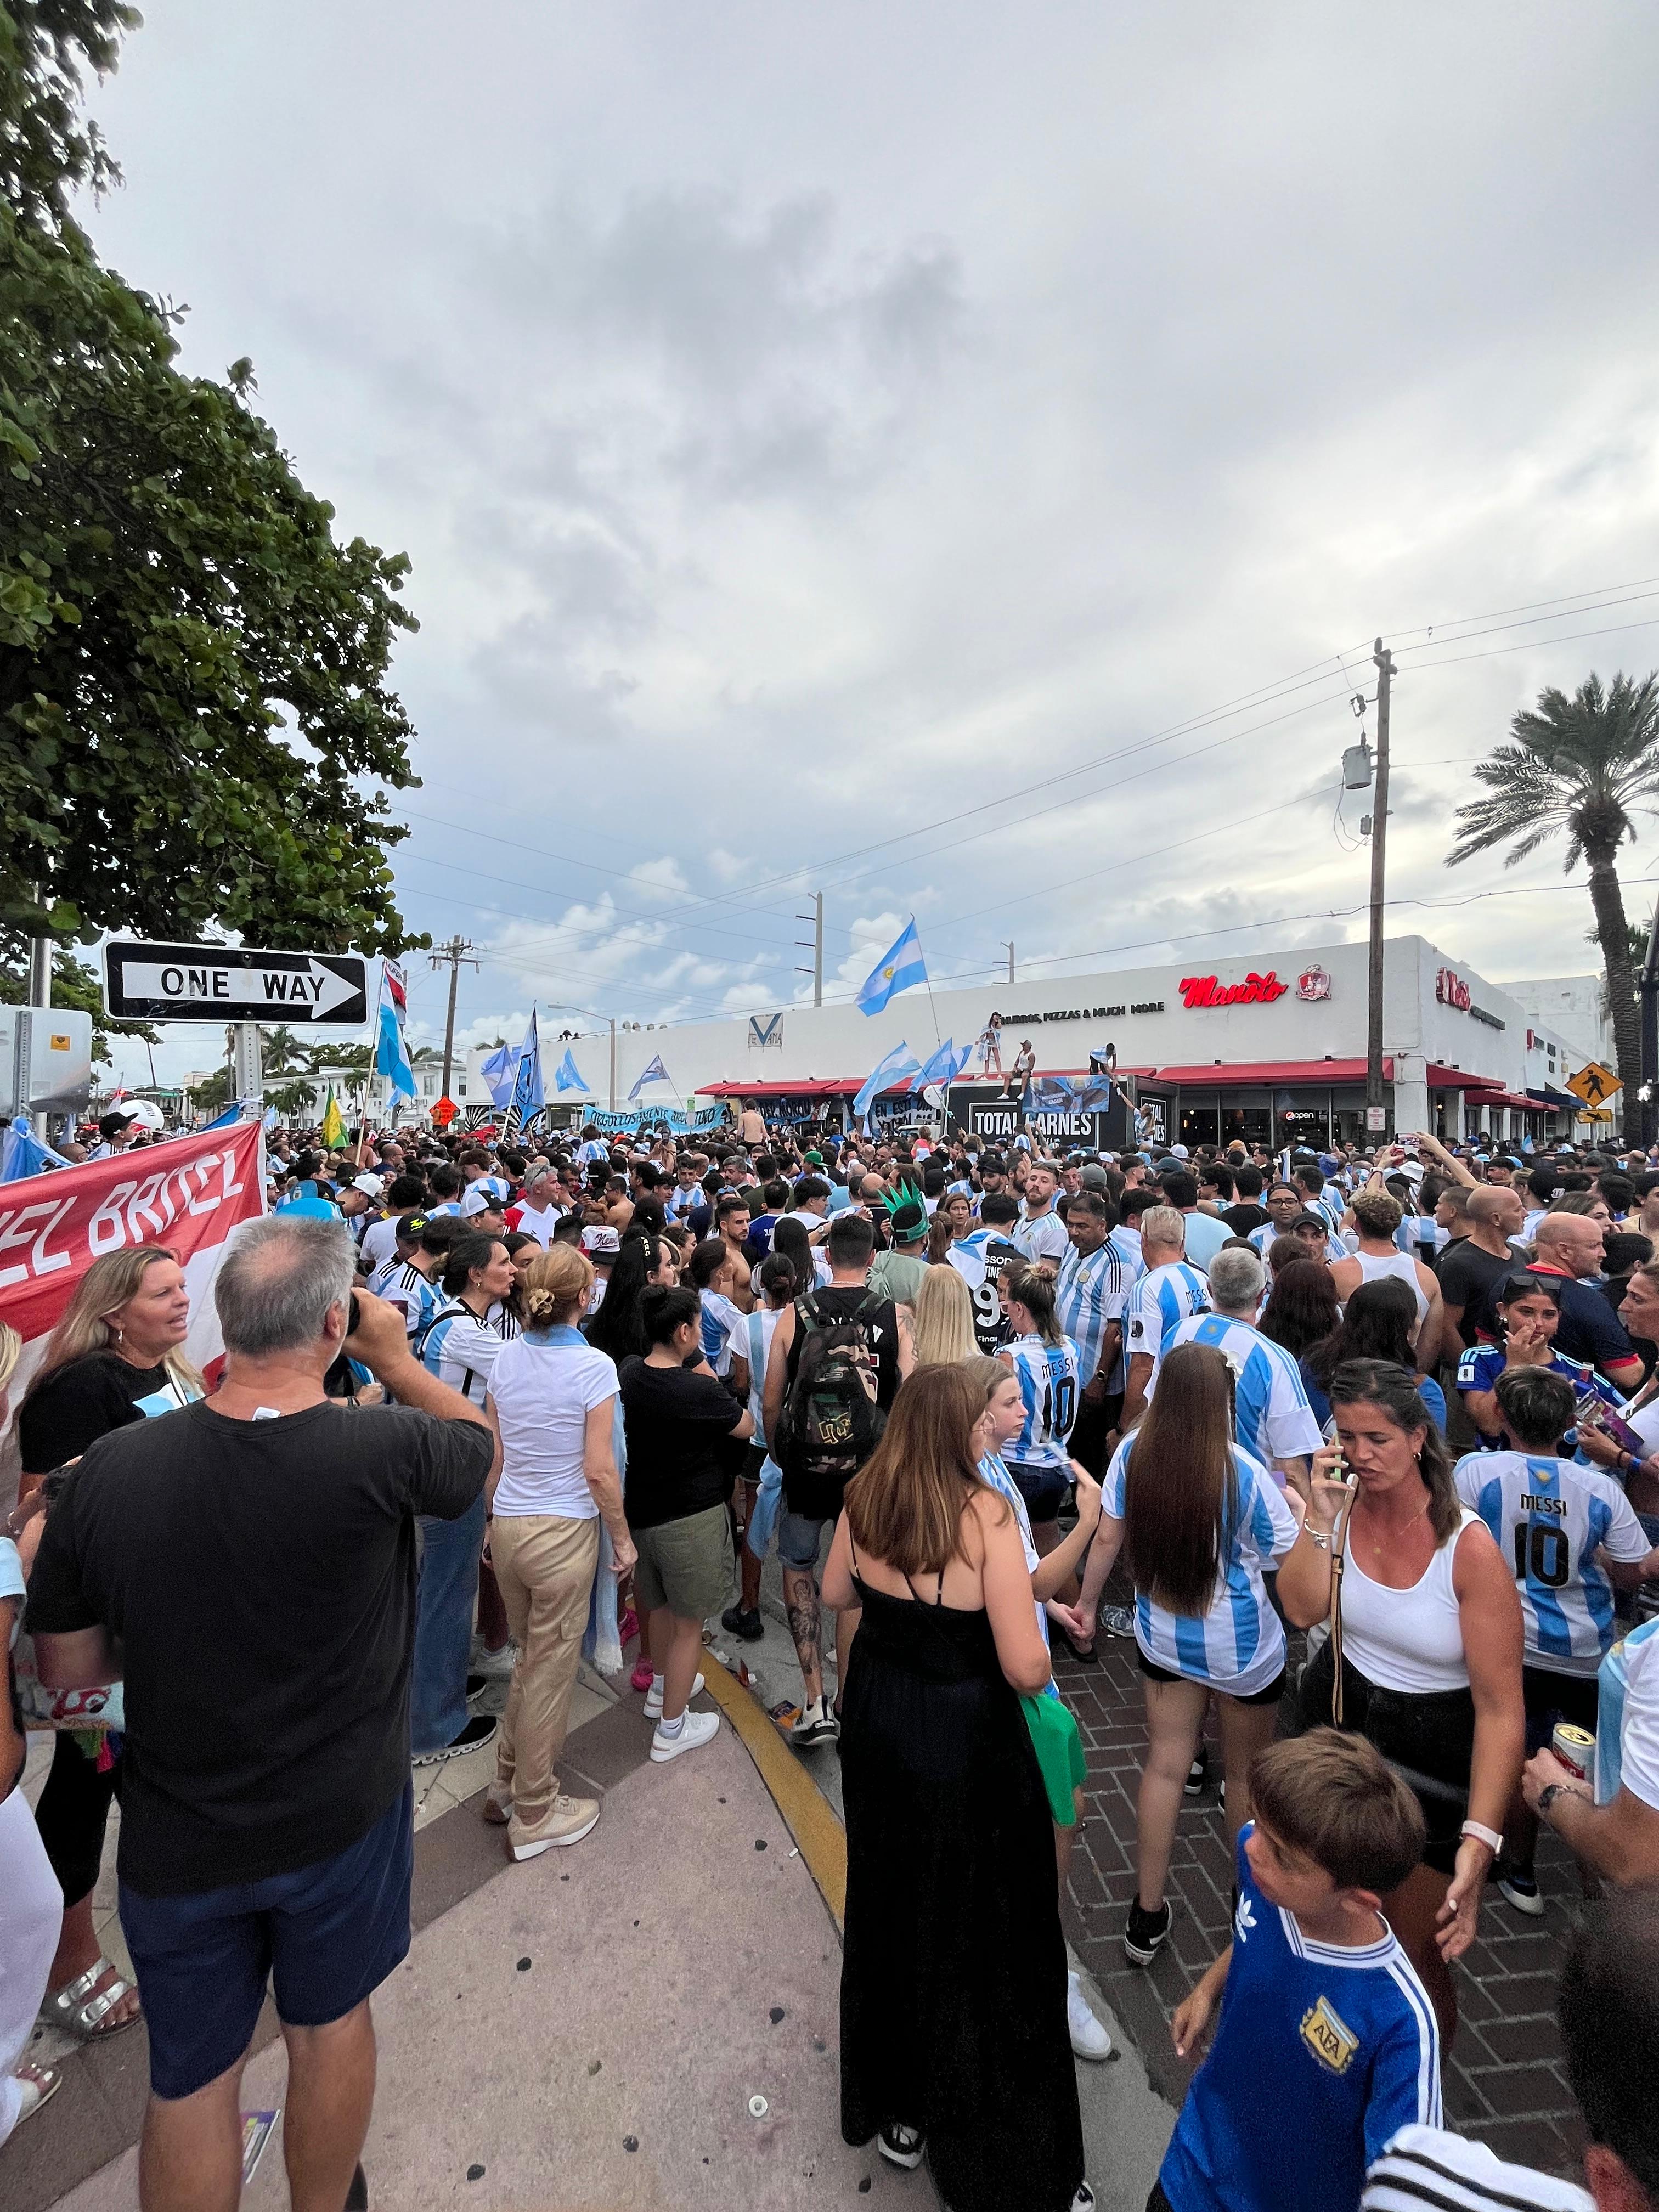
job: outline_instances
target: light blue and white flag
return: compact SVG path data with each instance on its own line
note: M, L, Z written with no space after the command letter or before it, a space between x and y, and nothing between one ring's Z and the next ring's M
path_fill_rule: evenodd
M538 1018L533 1007L523 1042L520 1049L508 1112L509 1120L520 1127L526 1126L546 1103L539 1048Z
M911 1080L908 1087L912 1093L920 1094L930 1085L947 1089L955 1082L970 1055L972 1047L955 1048L953 1040L945 1040Z
M505 1109L510 1100L520 1050L504 1043L481 1065L480 1073L489 1092L492 1102L497 1109Z
M27 1178L48 1168L64 1168L73 1164L36 1137L27 1118L18 1117L6 1128L0 1147L0 1183Z
M672 1081L659 1055L653 1058L636 1079L628 1095L630 1101L637 1097L643 1088L648 1085L659 1082L666 1084Z
M1103 1071L1091 1071L1088 1076L1074 1085L1074 1104L1078 1110L1102 1110L1109 1109L1115 1094L1114 1077Z
M554 1076L556 1092L562 1093L572 1091L588 1092L589 1086L582 1077L574 1060L573 1051L568 1046Z
M1058 1076L1032 1077L1026 1087L1024 1102L1026 1112L1057 1112L1072 1110L1077 1096L1073 1085L1068 1079Z
M905 1089L921 1067L907 1042L900 1042L882 1060L866 1079L853 1102L853 1115L861 1117L879 1094Z
M375 1073L389 1079L394 1097L400 1094L414 1100L418 1094L403 1031L407 1006L406 988L402 969L392 960L384 960L379 1008Z
M866 978L858 994L856 1004L867 1017L882 1012L893 996L915 984L927 982L927 971L913 916L891 947Z

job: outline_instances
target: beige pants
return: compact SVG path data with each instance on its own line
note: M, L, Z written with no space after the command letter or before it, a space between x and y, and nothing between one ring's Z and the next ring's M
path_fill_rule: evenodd
M511 1831L515 1839L540 1827L559 1790L556 1764L563 1746L599 1548L599 1520L531 1516L495 1517L491 1523L490 1553L512 1638L519 1648L498 1740L498 1779L514 1796Z

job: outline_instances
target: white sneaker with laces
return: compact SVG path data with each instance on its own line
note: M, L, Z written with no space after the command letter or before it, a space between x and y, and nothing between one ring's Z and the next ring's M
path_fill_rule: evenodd
M683 1717L683 1724L678 1734L672 1737L665 1736L660 1722L653 1733L649 1757L653 1763L665 1763L691 1749L701 1747L713 1740L719 1729L720 1717L717 1712L696 1713L687 1711Z
M664 1687L661 1677L653 1677L653 1684L645 1698L643 1707L643 1717L654 1722L661 1717L664 1703ZM689 1695L693 1698L705 1688L705 1678L700 1671L696 1675Z
M1072 2046L1076 2057L1092 2061L1103 2061L1110 2057L1113 2046L1109 2034L1094 2014L1081 1990L1079 1974L1068 1971L1067 2019Z

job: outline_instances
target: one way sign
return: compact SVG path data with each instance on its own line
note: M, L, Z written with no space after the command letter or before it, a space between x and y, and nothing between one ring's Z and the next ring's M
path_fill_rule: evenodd
M368 1018L368 963L363 956L312 953L202 945L164 945L113 939L105 946L105 1001L109 1014L122 1018L222 1024L237 1022L365 1027Z

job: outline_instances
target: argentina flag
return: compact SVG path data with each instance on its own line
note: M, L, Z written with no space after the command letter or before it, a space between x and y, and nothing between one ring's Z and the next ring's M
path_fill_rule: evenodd
M927 973L913 915L894 944L866 978L857 996L857 1006L866 1017L883 1012L893 996L915 984L927 981Z

